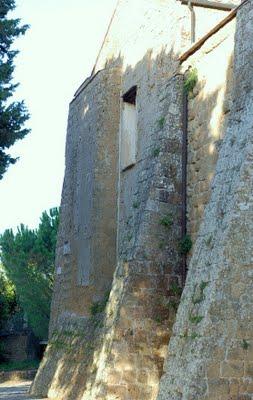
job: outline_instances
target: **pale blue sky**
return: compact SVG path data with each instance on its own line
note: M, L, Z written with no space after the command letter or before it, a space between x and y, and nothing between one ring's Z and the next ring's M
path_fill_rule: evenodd
M20 160L15 165L10 167L8 171L0 182L0 233L10 227L14 228L22 222L28 225L32 228L38 226L39 218L43 210L59 205L64 171L64 154L68 105L72 98L75 91L82 82L90 73L117 0L16 0L17 6L14 15L21 18L23 22L32 25L27 34L16 42L16 47L21 51L16 61L15 80L21 84L16 93L16 98L24 99L31 115L28 125L32 131L26 138L15 145L10 152L15 156L20 156Z

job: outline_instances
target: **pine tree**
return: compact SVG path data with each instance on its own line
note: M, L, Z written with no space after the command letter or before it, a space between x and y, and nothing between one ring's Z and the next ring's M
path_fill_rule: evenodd
M0 265L0 329L3 328L4 324L9 317L15 312L16 306L16 298L15 289L13 283L9 280L8 279L1 264ZM0 348L0 359L1 357L1 346Z
M18 52L17 50L13 50L12 46L15 39L26 32L28 25L20 25L20 19L11 19L7 18L7 14L15 8L15 0L0 0L0 180L2 178L9 165L14 163L18 160L10 156L5 150L8 149L18 140L24 138L29 131L28 129L24 128L24 124L29 116L23 101L17 102L11 102L11 98L15 90L18 85L13 83L12 79L14 70L14 59Z
M7 276L14 285L18 302L28 318L28 323L37 337L45 339L47 335L50 313L50 305L52 292L54 271L54 261L56 241L59 218L59 211L57 207L48 212L43 212L38 229L32 230L22 224L15 235L12 230L6 230L0 237L1 255L1 260Z

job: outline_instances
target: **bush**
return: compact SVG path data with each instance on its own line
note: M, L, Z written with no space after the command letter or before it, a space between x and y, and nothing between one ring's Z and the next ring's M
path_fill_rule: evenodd
M39 360L26 360L24 361L20 361L4 363L2 365L0 362L0 371L15 371L20 370L37 369L39 366Z
M196 85L198 80L197 70L196 68L192 68L188 73L186 78L184 82L184 89L187 94L191 93Z
M186 234L182 239L179 244L179 249L181 254L186 254L191 250L192 246L192 241L190 235L188 235Z

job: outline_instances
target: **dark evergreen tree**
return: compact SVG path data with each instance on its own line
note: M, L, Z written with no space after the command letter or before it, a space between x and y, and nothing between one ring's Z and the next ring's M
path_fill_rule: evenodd
M1 256L2 263L8 277L14 284L18 302L25 313L28 319L29 324L37 337L45 339L47 335L50 313L50 306L52 291L54 268L54 261L57 231L59 220L59 212L58 208L53 208L49 213L43 212L39 226L37 230L31 230L22 224L15 235L12 230L7 230L0 236Z
M20 19L13 19L7 18L7 14L15 8L15 0L0 0L0 180L2 178L9 165L15 163L17 159L10 156L6 151L8 149L18 140L23 138L30 131L23 126L29 116L23 101L19 102L11 102L11 98L17 86L18 85L13 83L14 59L18 52L17 50L13 50L12 46L15 39L26 32L28 25L20 25Z
M8 279L0 263L0 329L4 327L4 324L9 317L15 312L16 306L16 298L15 289L13 283L9 280ZM0 350L0 358L1 356L1 348Z

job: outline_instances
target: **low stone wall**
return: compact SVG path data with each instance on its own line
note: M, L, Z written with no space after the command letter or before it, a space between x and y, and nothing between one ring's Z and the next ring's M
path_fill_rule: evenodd
M0 383L2 383L10 381L17 381L15 382L28 380L30 381L34 379L37 371L35 368L35 370L17 371L1 371L0 374Z

